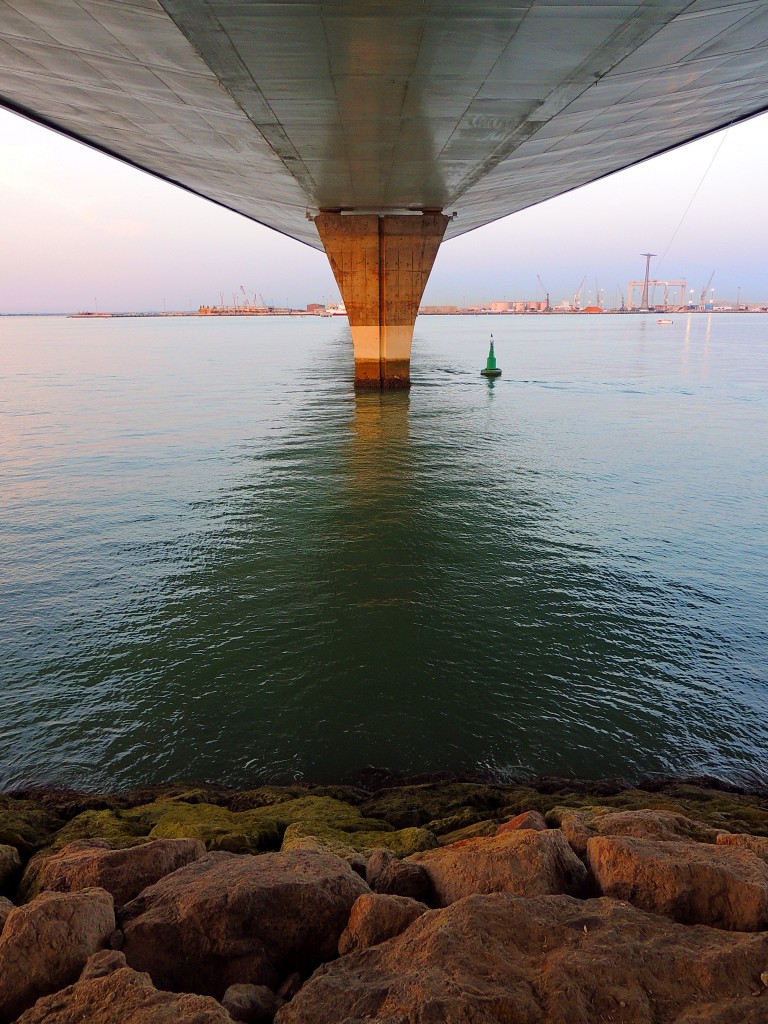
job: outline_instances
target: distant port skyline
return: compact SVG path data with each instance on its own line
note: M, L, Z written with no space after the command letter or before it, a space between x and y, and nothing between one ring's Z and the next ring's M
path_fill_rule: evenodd
M768 313L768 302L759 304L716 302L708 297L702 301L683 304L650 302L647 308L593 304L588 298L582 306L566 299L556 305L548 304L546 300L493 300L489 303L465 306L452 304L422 305L419 309L419 316L444 315L494 316L515 315L619 314L634 315L651 314L660 312L681 314L696 313ZM311 302L299 307L250 304L246 302L229 305L206 305L181 310L111 311L85 310L66 314L69 318L88 319L201 316L206 317L303 316L346 317L345 305L340 300L333 303Z

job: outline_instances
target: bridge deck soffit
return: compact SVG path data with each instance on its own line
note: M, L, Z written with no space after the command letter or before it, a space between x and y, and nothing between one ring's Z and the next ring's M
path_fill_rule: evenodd
M557 0L462 0L340 0L336 2L211 0L0 0L0 103L318 248L318 232L306 216L324 209L433 209L459 212L445 235L450 238L768 108L768 2L588 0L582 4Z

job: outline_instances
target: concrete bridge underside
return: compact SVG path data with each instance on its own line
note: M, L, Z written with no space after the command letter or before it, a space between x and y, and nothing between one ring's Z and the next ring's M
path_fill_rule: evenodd
M408 386L412 325L440 242L552 197L768 108L768 2L708 0L328 0L0 0L0 104L326 252L350 314L358 385Z

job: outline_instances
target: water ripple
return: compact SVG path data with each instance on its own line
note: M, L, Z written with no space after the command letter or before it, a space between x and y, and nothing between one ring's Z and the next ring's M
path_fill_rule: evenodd
M766 571L768 318L692 317L686 337L655 334L643 318L508 318L494 332L504 377L490 385L478 376L487 342L475 320L431 318L417 324L412 393L352 392L349 341L343 321L302 321L0 321L4 351L0 416L2 616L0 787L38 780L85 786L122 786L183 776L241 784L275 776L336 780L371 762L406 771L488 767L506 778L529 771L636 777L655 772L706 772L739 781L767 775Z

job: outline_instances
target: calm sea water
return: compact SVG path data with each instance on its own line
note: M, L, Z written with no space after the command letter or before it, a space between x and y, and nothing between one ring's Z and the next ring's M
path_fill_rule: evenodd
M406 771L491 768L506 778L533 771L591 777L704 772L739 781L768 777L768 315L680 315L666 328L651 317L420 318L416 328L411 393L355 393L350 385L351 344L345 319L0 319L0 788L37 780L86 787L119 787L189 777L247 786L275 776L337 781L370 764ZM492 329L504 377L492 385L479 377Z

